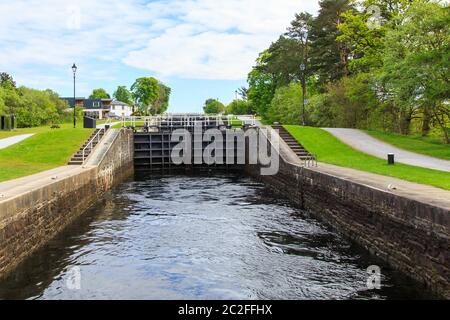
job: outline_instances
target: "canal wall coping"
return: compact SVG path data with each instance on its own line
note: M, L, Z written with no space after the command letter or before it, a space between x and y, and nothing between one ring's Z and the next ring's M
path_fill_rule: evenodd
M71 222L79 216L110 188L132 175L133 171L133 131L112 129L107 132L99 145L94 149L84 166L65 166L23 178L0 183L0 278L5 277L23 260L47 242Z
M450 216L450 192L440 189L397 179L321 163L316 167L303 167L297 157L284 142L280 140L280 169L278 174L273 176L260 176L258 166L247 166L246 171L257 178L266 182L276 191L286 196L369 251L405 274L425 284L440 295L450 299ZM273 129L269 129L270 134L277 134Z

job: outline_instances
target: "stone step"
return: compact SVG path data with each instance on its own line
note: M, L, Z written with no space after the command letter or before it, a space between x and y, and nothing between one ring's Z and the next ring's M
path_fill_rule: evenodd
M71 161L67 164L70 165L81 165L84 163L81 161Z

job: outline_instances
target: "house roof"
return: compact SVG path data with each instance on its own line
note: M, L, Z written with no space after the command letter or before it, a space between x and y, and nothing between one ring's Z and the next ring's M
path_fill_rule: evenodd
M114 101L110 104L115 105L119 105L130 106L129 104L119 101L115 100L117 101Z
M77 101L82 100L83 102L83 108L86 109L103 109L105 108L104 103L109 102L112 100L110 99L92 99L76 98ZM60 98L63 100L67 101L69 104L72 109L74 105L74 98ZM110 107L106 107L107 110Z

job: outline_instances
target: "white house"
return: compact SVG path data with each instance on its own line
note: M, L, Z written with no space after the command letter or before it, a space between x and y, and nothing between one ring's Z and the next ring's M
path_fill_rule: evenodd
M133 113L133 107L123 102L119 101L113 101L111 104L109 112L110 116L121 117L130 117Z

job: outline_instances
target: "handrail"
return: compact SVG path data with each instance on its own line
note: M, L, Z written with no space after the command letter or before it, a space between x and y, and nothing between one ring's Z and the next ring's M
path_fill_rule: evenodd
M87 159L86 152L89 148L90 152L92 152L93 146L94 141L97 140L97 144L99 143L101 139L100 135L103 131L103 135L106 131L105 127L100 129L97 130L99 130L83 149L82 152L82 160L84 165L86 159Z

